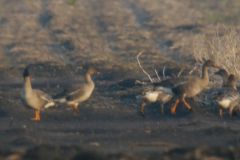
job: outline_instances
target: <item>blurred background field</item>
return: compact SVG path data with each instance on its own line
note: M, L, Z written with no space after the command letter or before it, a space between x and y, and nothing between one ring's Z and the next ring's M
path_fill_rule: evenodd
M196 1L192 0L184 0L180 1L176 0L125 0L121 1L109 0L19 0L2 0L0 3L0 66L3 73L11 75L22 75L19 71L28 65L36 66L36 70L40 67L46 66L45 73L41 72L35 72L40 75L44 74L47 76L58 76L68 76L76 74L91 65L95 67L104 74L105 78L123 78L129 75L134 76L140 76L142 73L137 64L136 55L141 51L145 52L141 58L142 64L145 69L152 74L155 74L153 69L162 70L165 65L169 69L174 69L195 64L194 51L193 43L197 44L201 44L202 36L210 37L215 35L218 23L223 24L227 27L234 27L237 32L240 28L239 25L240 21L239 14L240 2L236 0L229 1L225 0ZM219 37L227 33L223 27L219 27L218 31ZM72 72L63 72L70 67L72 68Z

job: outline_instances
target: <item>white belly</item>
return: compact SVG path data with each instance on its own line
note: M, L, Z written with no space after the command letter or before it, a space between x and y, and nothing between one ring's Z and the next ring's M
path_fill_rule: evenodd
M218 105L219 105L224 108L227 109L230 105L231 101L227 99L223 99L219 101L217 101Z
M149 102L153 103L157 101L157 99L159 92L146 92L146 94L142 97L148 100Z

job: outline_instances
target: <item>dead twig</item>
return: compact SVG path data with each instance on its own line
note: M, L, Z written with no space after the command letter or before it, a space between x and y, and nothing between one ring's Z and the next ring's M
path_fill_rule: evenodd
M161 82L161 78L160 78L156 69L155 68L155 72L157 76L159 81Z
M177 77L181 77L180 76L185 68L184 66L179 73Z
M197 68L198 67L195 67L187 74L191 75Z
M138 57L144 52L141 51L137 56L137 58L139 66L142 70L149 78L152 83L153 83L153 81L150 75L143 69L141 65Z
M147 84L146 82L142 82L138 80L136 80L135 83L136 84L148 85Z
M165 71L166 67L164 65L163 72L163 78L165 79L166 78L165 75Z

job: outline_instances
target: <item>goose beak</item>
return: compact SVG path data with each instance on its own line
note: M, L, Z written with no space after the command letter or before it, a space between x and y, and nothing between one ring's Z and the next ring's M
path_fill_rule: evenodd
M221 68L217 65L214 65L214 67L219 68Z

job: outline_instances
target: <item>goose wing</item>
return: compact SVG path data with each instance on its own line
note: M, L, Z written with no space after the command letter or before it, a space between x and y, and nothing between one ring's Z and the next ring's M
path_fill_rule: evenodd
M219 91L217 95L217 100L227 99L232 100L238 99L239 98L239 94L237 90L236 90L231 87L225 87Z
M161 87L169 88L173 88L186 83L190 81L196 77L187 76L183 76L185 77L174 78L170 78L166 79L159 83L155 83L154 86L155 86L155 90L161 89Z
M40 101L42 103L43 103L45 109L51 107L55 106L55 104L52 98L47 94L39 90L34 90L35 93L37 97Z
M83 87L83 84L78 84L74 85L71 85L63 90L63 91L54 96L53 95L53 99L57 99L64 98L70 95L75 93L80 92Z
M68 101L73 101L79 98L80 97L85 96L83 95L87 92L87 88L86 84L81 84L83 85L78 85L73 88L75 89L71 89L71 92L68 92L66 99Z

